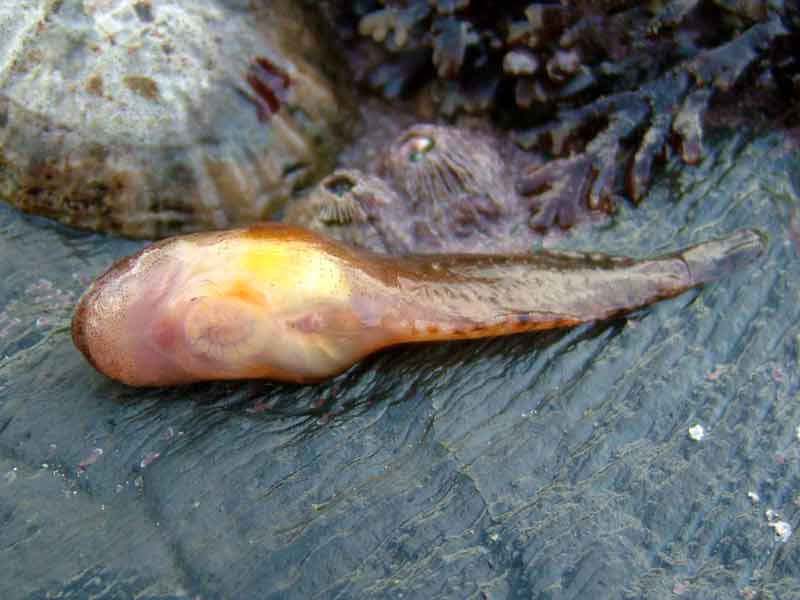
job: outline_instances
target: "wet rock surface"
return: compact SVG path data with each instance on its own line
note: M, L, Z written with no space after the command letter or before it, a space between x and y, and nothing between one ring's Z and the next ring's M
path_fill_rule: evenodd
M130 390L104 378L86 364L69 339L70 310L89 279L142 244L81 233L0 206L0 512L0 598L372 598L753 597L792 598L800 594L797 533L779 541L775 533L800 526L800 418L798 364L800 337L797 197L800 173L796 143L785 134L752 135L742 130L708 140L709 156L694 170L671 164L641 207L620 206L621 213L605 228L580 227L544 238L542 245L646 256L745 227L759 227L770 236L769 256L758 266L619 322L556 333L398 349L368 359L331 383L301 387L259 383L216 384L153 390Z
M342 90L343 71L313 13L294 0L252 4L211 0L195 2L33 0L0 5L0 198L32 213L47 216L78 227L144 238L251 223L273 216L297 189L311 185L334 167L337 155L349 138L357 119L348 91Z

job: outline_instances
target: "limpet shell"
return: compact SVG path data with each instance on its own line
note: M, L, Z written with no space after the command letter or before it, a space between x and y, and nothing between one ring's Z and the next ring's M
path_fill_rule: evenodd
M154 238L189 231L233 226L265 219L278 210L294 191L312 184L334 167L337 153L348 140L357 118L345 86L338 86L339 67L318 26L299 0L282 0L254 3L230 0L23 0L0 3L0 197L28 212L55 218L69 225L142 238Z

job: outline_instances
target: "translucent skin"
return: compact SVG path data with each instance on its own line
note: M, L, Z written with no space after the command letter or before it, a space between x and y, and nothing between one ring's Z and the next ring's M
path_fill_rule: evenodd
M271 223L240 230L175 237L151 246L115 264L92 284L78 305L72 324L73 341L93 366L110 377L133 386L174 385L206 380L260 378L311 383L340 373L374 350L401 343L477 338L567 326L611 317L678 294L756 259L765 251L763 235L747 230L648 261L591 254L553 252L513 256L475 255L431 255L392 257L363 252L299 227Z

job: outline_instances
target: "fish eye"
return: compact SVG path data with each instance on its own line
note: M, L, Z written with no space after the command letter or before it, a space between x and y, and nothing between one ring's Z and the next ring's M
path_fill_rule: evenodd
M408 150L408 158L410 162L415 163L423 160L426 154L427 154L435 148L435 142L433 138L427 136L417 135L410 138L405 144Z

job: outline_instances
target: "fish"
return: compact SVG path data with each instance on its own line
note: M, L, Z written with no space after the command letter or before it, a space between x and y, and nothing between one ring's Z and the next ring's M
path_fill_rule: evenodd
M639 259L593 253L547 251L514 255L471 254L383 255L352 247L307 229L287 224L267 223L240 229L184 235L157 242L115 263L92 283L76 305L71 331L74 344L98 371L129 386L163 386L215 380L264 379L311 384L340 374L365 357L381 349L401 344L482 338L572 326L612 318L677 295L755 262L767 249L767 238L756 230L746 229L655 258Z

